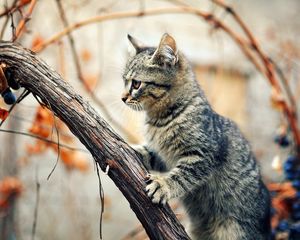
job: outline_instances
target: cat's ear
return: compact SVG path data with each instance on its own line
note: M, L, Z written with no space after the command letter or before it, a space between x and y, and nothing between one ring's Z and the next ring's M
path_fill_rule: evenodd
M146 46L140 41L137 39L128 34L127 36L129 41L130 41L133 47L135 48L136 54L140 53Z
M178 52L177 48L176 43L173 37L166 33L162 36L158 47L154 53L152 57L152 60L153 62L163 66L167 66L169 65L173 66L177 63L178 59Z

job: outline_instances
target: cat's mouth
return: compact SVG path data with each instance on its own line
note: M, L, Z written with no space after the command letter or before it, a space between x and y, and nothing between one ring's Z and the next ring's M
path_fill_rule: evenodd
M125 104L131 108L132 109L136 111L142 111L144 110L142 105L137 101L133 100L126 102Z

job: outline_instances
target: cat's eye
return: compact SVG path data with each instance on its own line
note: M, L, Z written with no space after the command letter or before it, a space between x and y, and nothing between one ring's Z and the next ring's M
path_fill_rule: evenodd
M138 89L141 85L141 81L135 80L133 78L132 83L132 88L134 89Z

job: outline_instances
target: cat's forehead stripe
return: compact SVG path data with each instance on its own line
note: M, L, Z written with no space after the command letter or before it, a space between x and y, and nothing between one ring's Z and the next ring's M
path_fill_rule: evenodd
M132 69L131 69L127 72L126 77L126 79L129 80L132 73Z
M131 69L135 68L138 63L139 63L140 59L138 58L134 58L136 59L133 59L129 67L129 69Z
M137 63L136 59L134 59L130 64L128 68L129 70L126 75L126 79L130 79L132 76L130 75L132 75L134 71L134 67Z
M138 64L140 64L140 61L143 59L139 58L134 58L136 59L133 59L128 68L129 68L129 70L126 76L127 79L131 79L134 78L135 74L136 74L135 71Z
M136 73L135 73L134 69L130 69L127 74L126 77L127 80L131 80L135 77Z

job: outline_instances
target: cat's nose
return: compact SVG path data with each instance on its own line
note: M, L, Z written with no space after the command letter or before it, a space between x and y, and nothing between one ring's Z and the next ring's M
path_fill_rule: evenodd
M128 97L126 96L124 96L121 98L124 103L125 103Z

